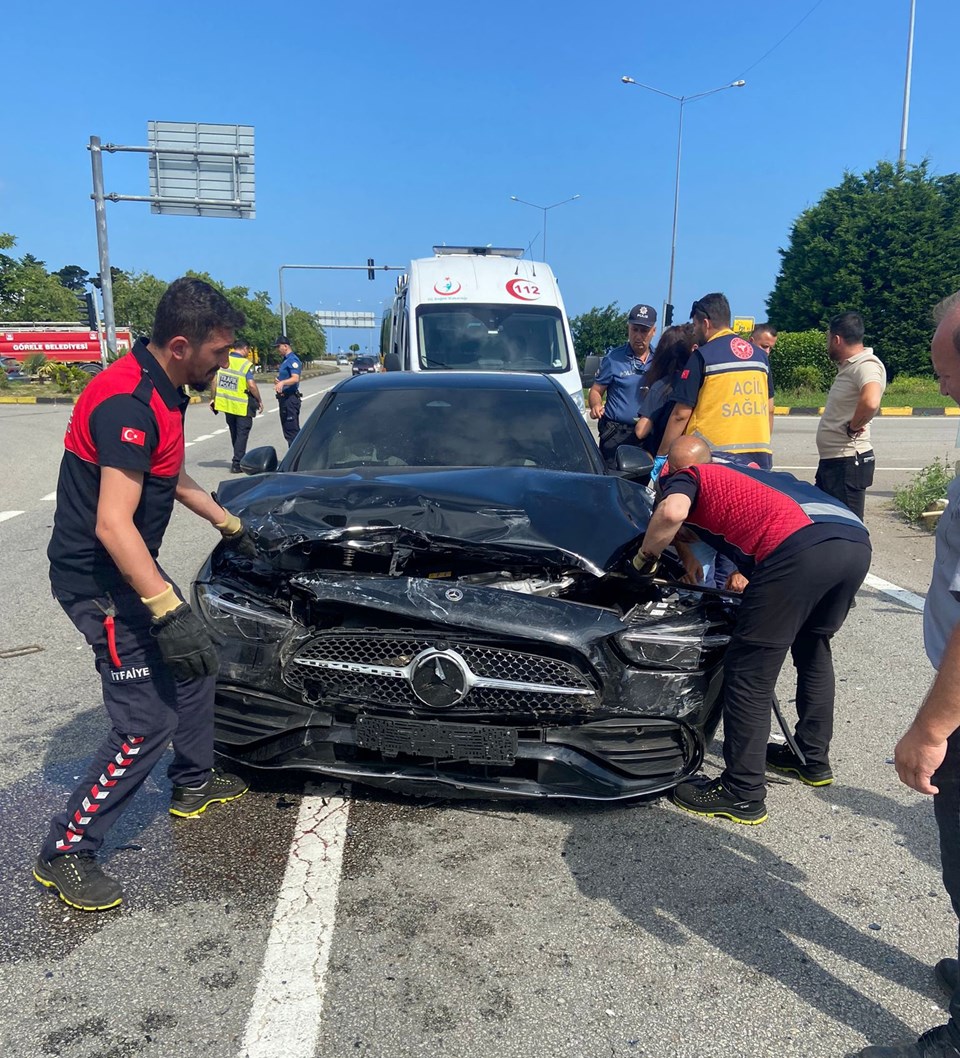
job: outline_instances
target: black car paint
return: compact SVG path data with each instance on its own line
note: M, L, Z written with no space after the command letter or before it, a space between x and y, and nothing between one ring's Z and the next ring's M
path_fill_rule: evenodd
M220 752L258 768L295 768L408 793L496 797L563 797L613 801L666 790L696 771L719 720L723 646L732 623L734 604L689 591L634 584L623 575L624 561L646 526L651 504L645 489L623 478L606 475L591 432L556 380L536 375L457 374L378 374L346 379L326 393L275 473L254 473L278 465L270 447L248 453L250 477L223 482L217 498L244 520L256 538L260 557L250 562L221 544L208 559L194 583L194 601L220 641L222 663L217 685L217 739ZM558 414L570 416L592 474L521 467L471 468L369 467L307 473L309 431L342 392L417 389L431 395L469 386L556 395ZM452 705L425 704L413 685L432 664L476 680ZM651 633L688 643L638 665L615 637L626 632ZM488 663L520 674L528 690L533 671L556 683L521 696L482 675Z
M243 515L257 538L262 558L250 563L220 546L198 576L198 585L214 584L270 612L294 617L300 625L275 644L234 637L221 640L222 662L217 698L217 736L220 752L257 767L300 767L319 774L407 792L473 795L621 799L668 789L696 770L720 717L721 647L707 650L703 666L689 672L630 665L613 638L629 628L665 623L657 609L687 608L669 619L694 639L727 634L731 619L726 603L685 593L665 604L657 588L636 589L617 571L645 525L650 503L642 489L618 478L513 468L388 474L370 469L316 476L278 474L224 483L219 499ZM582 673L590 697L508 710L475 709L468 701L440 712L417 702L379 703L362 672L349 672L332 687L290 676L298 651L317 638L334 646L351 636L377 643L410 641L447 651L497 650L506 658L547 658ZM482 726L516 733L513 765L379 754L358 746L359 720L368 716L413 720L422 736L425 723ZM468 581L499 569L513 577L573 578L555 599Z

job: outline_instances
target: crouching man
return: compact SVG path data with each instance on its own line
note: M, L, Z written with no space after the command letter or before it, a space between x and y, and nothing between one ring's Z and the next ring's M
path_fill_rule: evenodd
M660 497L632 567L641 575L654 573L661 552L671 543L684 523L727 558L748 578L724 664L723 711L725 768L718 779L692 779L674 790L674 802L686 811L754 825L766 821L764 765L796 776L809 785L828 785L833 779L828 753L832 735L835 692L830 640L843 623L870 565L871 549L865 525L842 504L791 475L711 462L710 448L697 437L682 437L671 444L666 471L659 481ZM788 747L768 744L775 684L789 649L798 673L796 743L806 759L804 764Z
M198 279L175 280L159 301L152 336L91 380L77 403L67 429L57 491L55 522L48 553L53 594L93 650L111 730L63 810L53 819L33 872L35 879L80 911L102 911L118 906L124 897L119 883L104 873L95 859L105 837L173 739L173 758L167 773L173 785L170 813L183 817L197 816L212 804L236 799L248 789L242 779L213 769L213 704L218 655L204 626L156 560L175 500L217 528L229 543L246 551L253 547L239 519L222 508L184 470L185 385L204 390L227 362L235 331L245 320L218 291Z

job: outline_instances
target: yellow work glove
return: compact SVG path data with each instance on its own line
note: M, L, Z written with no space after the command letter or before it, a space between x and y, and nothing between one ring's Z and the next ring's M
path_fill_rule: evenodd
M222 522L213 524L221 533L225 542L236 550L242 555L249 558L253 558L257 556L256 544L239 517L238 517L225 510L226 517Z
M172 585L167 582L164 591L152 597L141 597L141 601L151 612L154 618L160 618L177 609L184 602L177 595Z

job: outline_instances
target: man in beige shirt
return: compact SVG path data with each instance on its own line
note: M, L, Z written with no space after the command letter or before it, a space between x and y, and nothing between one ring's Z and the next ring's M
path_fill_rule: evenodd
M828 355L838 366L837 375L831 387L817 433L819 460L815 482L820 489L844 503L863 521L866 491L873 482L875 459L870 438L870 422L879 409L886 382L886 372L883 364L870 348L863 346L864 326L860 313L848 311L836 316L830 321L828 335Z

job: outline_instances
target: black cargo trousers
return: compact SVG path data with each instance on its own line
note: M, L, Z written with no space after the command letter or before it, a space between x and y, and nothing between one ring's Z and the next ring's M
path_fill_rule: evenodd
M797 671L797 744L810 764L827 764L833 729L835 682L830 640L842 625L869 569L872 551L868 543L844 539L827 539L778 560L775 552L758 566L742 597L734 630L724 658L723 715L725 769L721 777L726 787L740 800L762 802L765 792L766 748L770 732L772 703L778 676L789 651Z
M932 784L940 790L934 797L934 807L939 836L943 882L956 915L960 920L960 729L950 736L945 759L932 778ZM954 992L949 1005L950 1017L948 1033L952 1044L960 1050L960 988Z
M101 677L103 700L112 727L62 811L54 817L40 855L45 860L65 853L96 852L133 795L140 788L172 739L174 755L167 774L175 786L199 786L208 779L213 763L213 714L215 677L178 680L162 658L150 629L151 615L135 593L124 585L99 598L55 594L62 608L93 649L96 667ZM115 611L112 635L106 617L112 606Z

